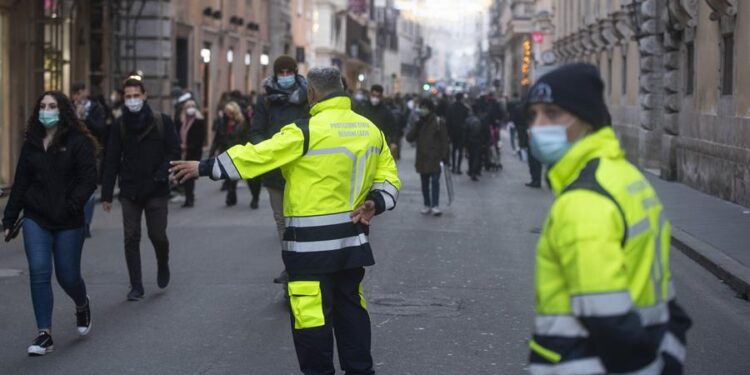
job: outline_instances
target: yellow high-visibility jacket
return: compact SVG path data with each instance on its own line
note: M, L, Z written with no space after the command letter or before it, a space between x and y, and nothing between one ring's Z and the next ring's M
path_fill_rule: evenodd
M611 127L605 127L575 143L564 157L549 170L549 179L557 198L551 208L537 247L535 285L536 312L534 337L531 341L530 370L532 374L599 374L622 373L649 374L680 374L685 356L685 334L691 323L687 316L677 304L669 267L670 225L655 191L638 169L628 162Z
M201 162L201 175L207 175L214 179L250 179L280 167L286 181L284 193L284 212L286 228L282 245L282 255L288 272L298 274L327 273L352 268L373 265L374 261L368 238L368 227L362 224L352 224L350 213L367 199L374 200L377 214L395 207L400 187L396 166L382 132L370 121L352 111L350 98L342 93L329 97L314 105L310 111L311 117L286 126L271 138L255 145L249 143L233 147L216 158Z

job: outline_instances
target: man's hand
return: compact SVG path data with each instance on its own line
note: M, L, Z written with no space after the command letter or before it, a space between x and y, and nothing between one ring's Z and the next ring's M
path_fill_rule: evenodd
M4 233L4 238L7 238L10 233L10 229L5 229L3 233Z
M173 161L169 163L173 166L168 170L172 175L170 178L173 183L177 183L181 184L191 179L199 178L199 167L200 163L197 161Z
M102 202L102 207L104 211L108 213L111 212L112 208L112 203L110 202Z
M351 213L352 223L356 224L360 222L366 225L369 225L371 220L375 215L376 211L375 206L375 202L371 200L367 200L355 210Z

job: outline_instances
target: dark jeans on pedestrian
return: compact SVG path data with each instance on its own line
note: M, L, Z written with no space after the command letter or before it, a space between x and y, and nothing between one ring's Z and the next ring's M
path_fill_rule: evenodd
M440 187L440 180L441 172L440 171L430 174L420 174L421 178L422 190L424 202L424 206L430 208L439 206Z
M346 374L369 375L374 374L371 352L371 324L361 286L365 271L363 267L333 273L312 275L300 275L290 274L290 305L295 304L310 309L313 305L322 304L323 325L307 328L296 327L294 308L290 309L293 338L301 372L306 375L335 375L333 348L335 338L341 368ZM319 281L319 293L313 295L308 291L297 296L292 293L294 281Z
M226 205L233 205L237 203L237 189L238 181L234 180L227 180L227 188ZM261 187L261 183L260 178L254 178L246 181L252 196L252 201L257 201L259 198Z
M195 179L190 179L182 184L183 190L184 188L185 198L185 203L188 204L193 204L195 200Z
M38 329L42 330L51 329L53 304L53 293L51 283L51 279L54 263L54 271L59 284L62 288L73 300L77 306L84 306L86 302L86 287L81 275L81 256L84 239L83 228L53 231L43 228L30 218L25 218L23 225L23 236L26 255L28 260L32 301Z
M477 176L481 174L482 160L482 149L481 145L477 143L478 144L471 144L468 146L469 154L469 176Z
M452 171L455 173L461 172L461 166L463 159L464 146L462 140L454 140L452 142L451 159Z
M120 198L122 207L125 248L125 257L128 268L131 286L142 286L140 246L141 234L141 217L145 213L148 236L154 248L158 264L167 264L169 257L169 242L166 231L168 222L168 208L169 196L149 198L144 202L137 202L124 198Z
M531 152L528 152L528 164L531 177L531 184L541 184L542 167L541 163L535 158Z

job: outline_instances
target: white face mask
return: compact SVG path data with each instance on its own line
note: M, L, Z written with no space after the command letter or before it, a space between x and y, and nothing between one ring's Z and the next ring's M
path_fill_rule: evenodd
M370 100L370 101L373 106L377 106L380 102L380 98L375 97L371 97Z
M144 100L140 98L133 98L129 99L125 99L125 105L131 113L136 113L140 112L143 106L144 102Z
M189 116L195 116L197 111L196 108L192 107L186 109L186 114Z

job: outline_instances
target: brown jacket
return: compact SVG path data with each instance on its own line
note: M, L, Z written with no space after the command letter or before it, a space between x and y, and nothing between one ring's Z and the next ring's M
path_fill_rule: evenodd
M440 161L448 161L450 152L449 145L449 137L447 127L443 119L431 113L427 118L418 120L415 125L411 128L406 137L408 142L416 142L417 149L415 166L418 173L423 174L428 174L435 173L440 171Z

